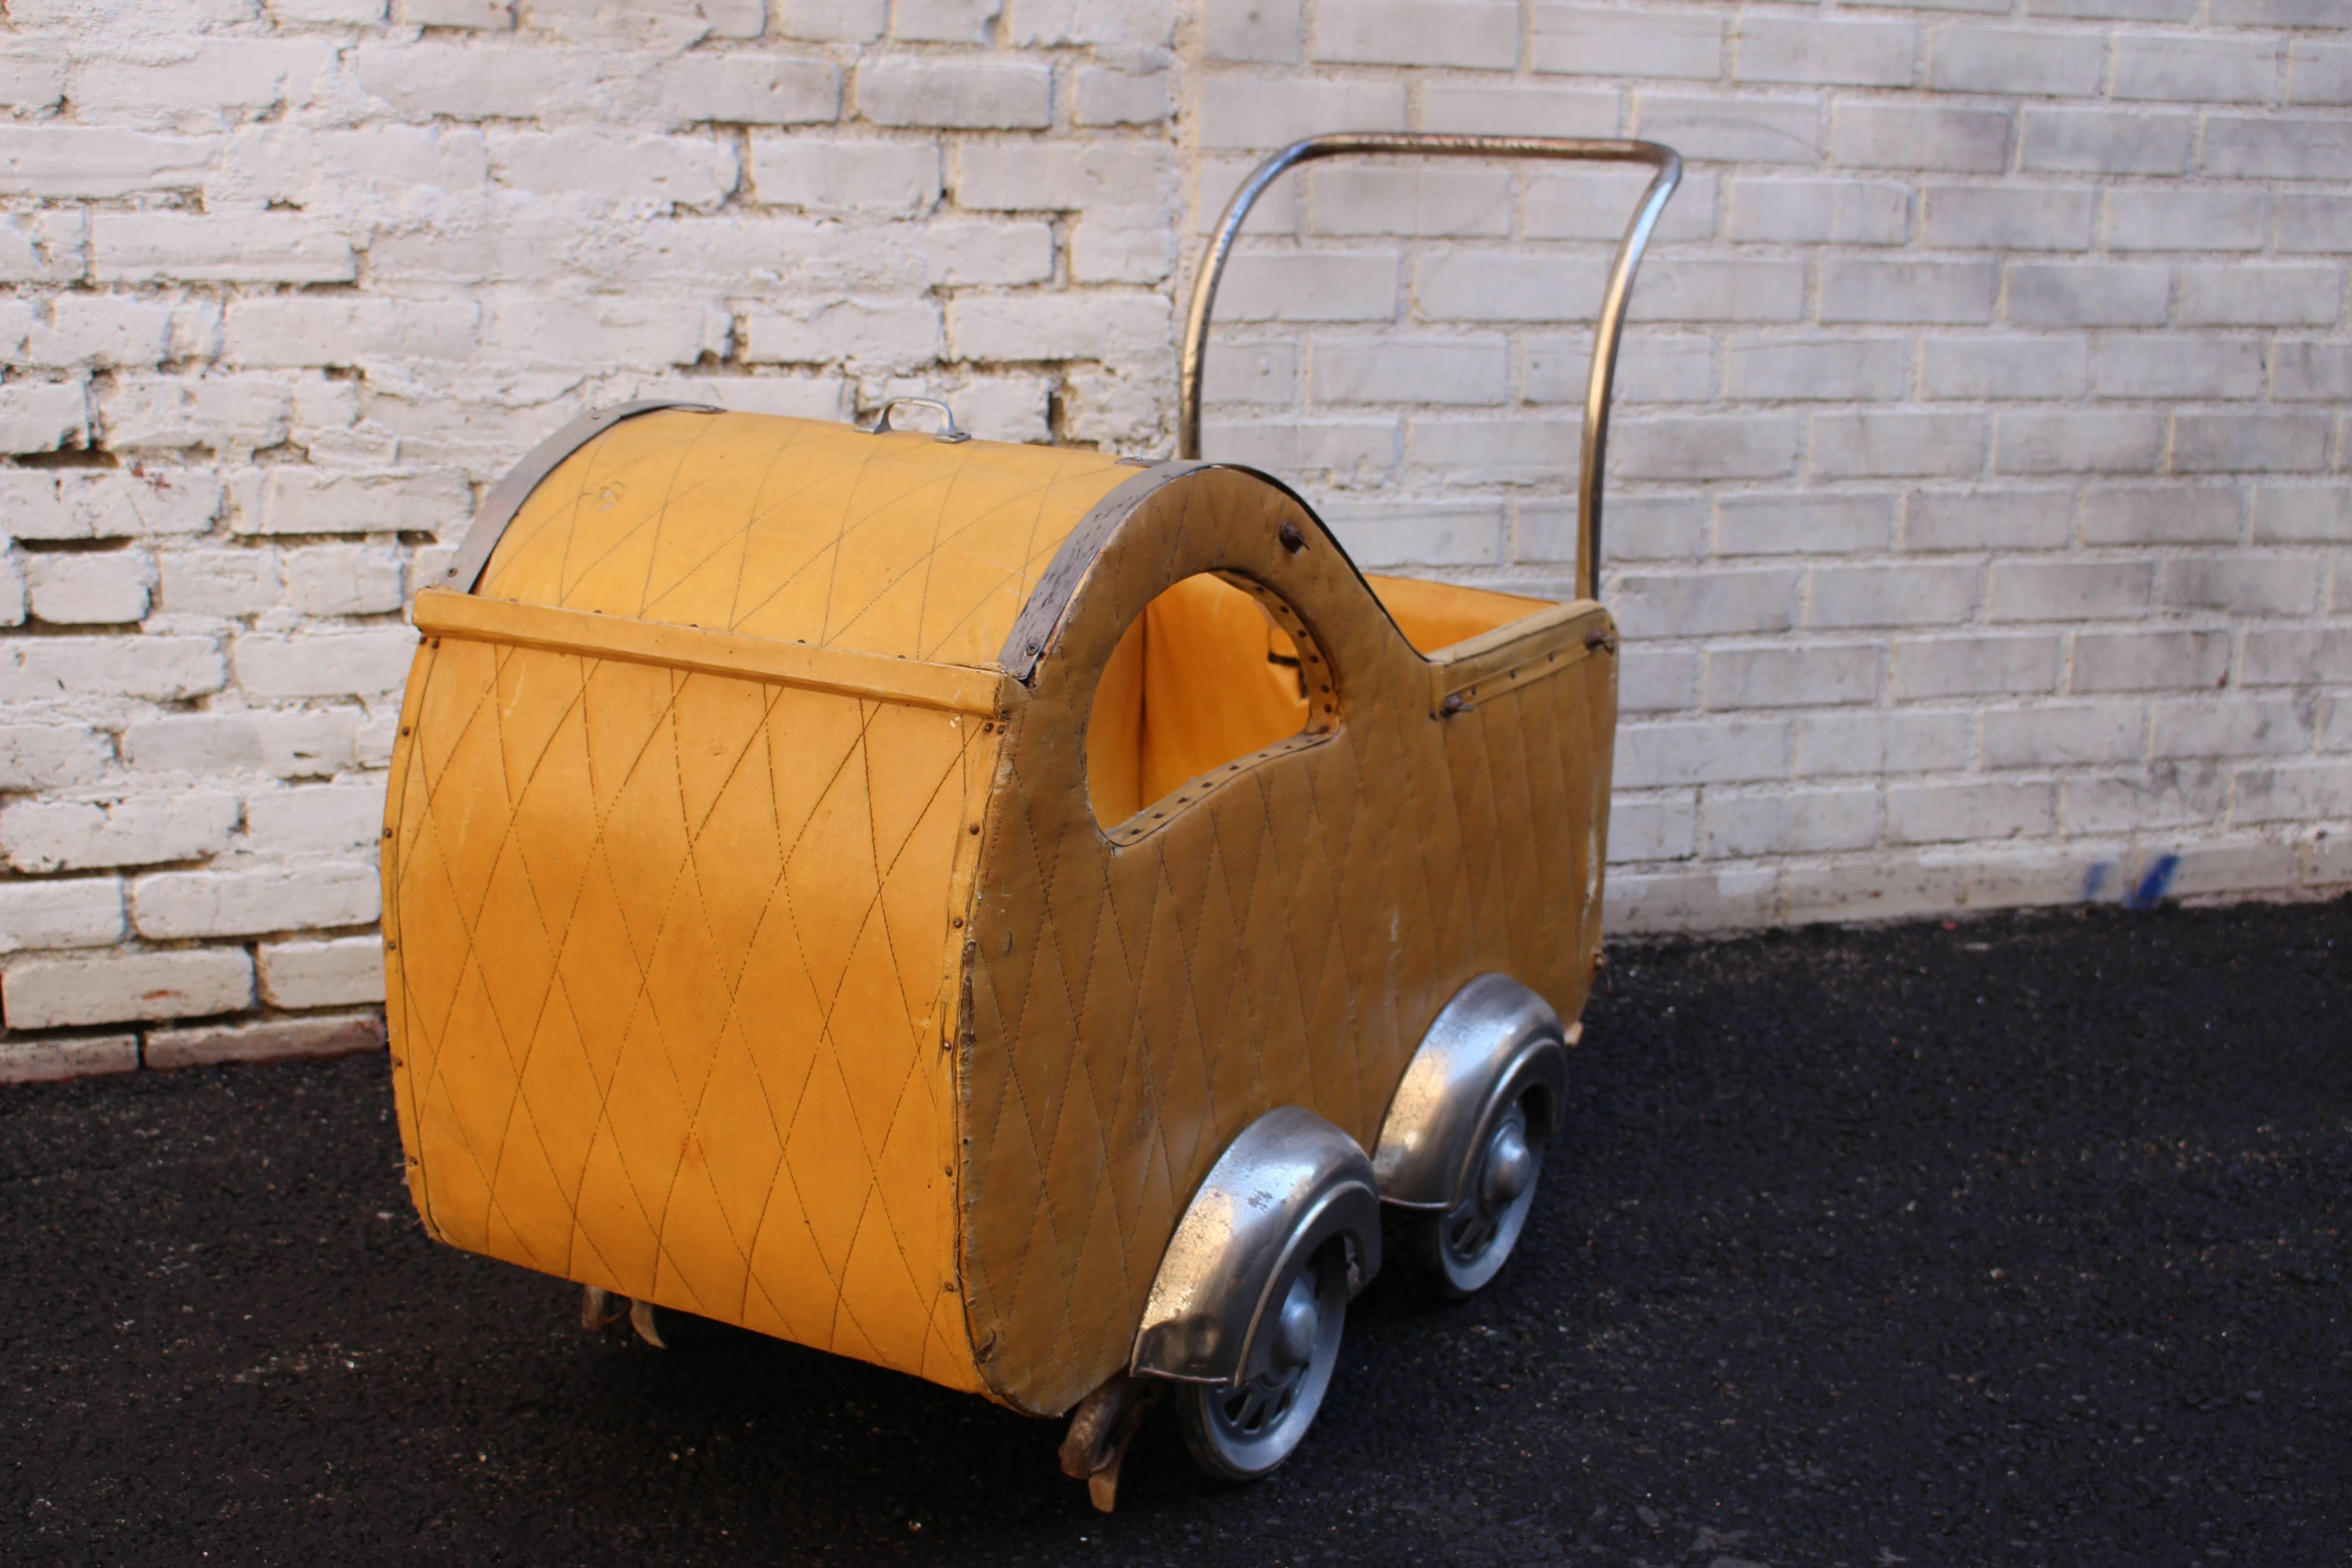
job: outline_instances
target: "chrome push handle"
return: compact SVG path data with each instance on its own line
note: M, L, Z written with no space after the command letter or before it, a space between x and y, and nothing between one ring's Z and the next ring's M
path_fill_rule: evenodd
M1663 144L1641 141L1395 132L1337 132L1300 140L1265 159L1228 201L1194 282L1180 361L1177 458L1200 458L1202 377L1212 308L1231 249L1255 202L1273 181L1297 164L1329 157L1369 154L1473 156L1643 163L1655 171L1617 248L1598 316L1585 401L1579 486L1575 587L1579 598L1597 599L1601 536L1601 482L1615 363L1634 275L1664 206L1680 179L1679 154Z
M895 396L884 400L875 424L867 433L877 435L894 433L890 419L891 410L901 405L927 407L938 411L943 420L942 428L935 439L950 444L970 440L970 433L959 427L950 405L943 401L924 396Z

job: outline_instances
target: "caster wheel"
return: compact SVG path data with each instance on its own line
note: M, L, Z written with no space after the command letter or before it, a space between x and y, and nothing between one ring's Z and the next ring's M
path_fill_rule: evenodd
M1455 1299L1467 1298L1486 1285L1507 1262L1524 1227L1540 1173L1544 1124L1530 1102L1536 1096L1529 1090L1509 1102L1483 1134L1485 1142L1468 1200L1450 1212L1415 1216L1415 1247L1439 1293Z
M1297 1260L1273 1297L1275 1317L1262 1325L1242 1384L1179 1384L1175 1392L1176 1411L1187 1447L1198 1467L1213 1478L1232 1482L1250 1481L1269 1473L1292 1454L1317 1416L1336 1367L1348 1300L1346 1242L1334 1239L1311 1258Z

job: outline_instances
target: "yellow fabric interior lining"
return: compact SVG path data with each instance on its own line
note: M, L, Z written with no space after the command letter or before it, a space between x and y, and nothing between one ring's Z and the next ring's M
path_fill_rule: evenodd
M1106 827L1116 826L1201 773L1299 732L1308 718L1293 642L1248 594L1203 574L1184 579L1158 595L1124 634L1097 685L1087 738L1089 795L1096 817ZM1366 579L1412 645L1425 655L1549 607L1548 601L1449 584L1374 575Z

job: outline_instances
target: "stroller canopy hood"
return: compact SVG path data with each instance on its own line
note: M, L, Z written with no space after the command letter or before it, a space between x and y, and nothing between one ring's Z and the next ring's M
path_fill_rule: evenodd
M483 597L950 665L990 666L1063 541L1099 499L1137 470L1108 454L975 441L948 444L918 431L873 435L845 425L746 414L662 410L622 421L582 447L533 489L499 542L477 591Z

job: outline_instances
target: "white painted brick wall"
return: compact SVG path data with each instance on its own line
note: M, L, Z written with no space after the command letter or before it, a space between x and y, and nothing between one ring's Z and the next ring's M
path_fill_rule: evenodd
M2180 891L2277 890L2352 879L2352 18L2326 0L719 0L643 8L489 0L281 0L157 8L13 5L0 64L0 1077L363 1044L378 991L372 853L415 585L445 562L478 494L536 439L586 405L644 395L846 418L896 392L943 392L984 436L1167 452L1181 291L1219 205L1256 157L1297 135L1345 127L1661 137L1691 161L1635 297L1612 450L1606 594L1627 630L1610 921L1625 931L2116 897L2167 863ZM1639 179L1601 168L1326 163L1272 190L1227 279L1209 376L1208 448L1303 483L1366 565L1557 592L1567 579L1588 321Z

